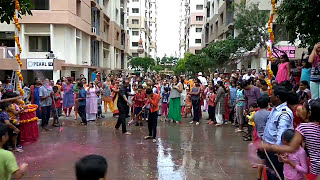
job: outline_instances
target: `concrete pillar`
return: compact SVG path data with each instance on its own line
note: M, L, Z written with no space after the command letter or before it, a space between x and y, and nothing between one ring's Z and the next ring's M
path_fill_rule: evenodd
M53 51L53 53L57 53L55 51L54 36L54 25L52 24L50 24L50 41L51 51Z
M53 79L55 83L56 83L59 78L60 80L60 75L61 71L59 70L54 70L53 73Z
M26 55L28 53L26 53L28 50L26 43L26 39L24 38L26 38L25 33L25 24L21 24L21 28L20 39L20 44L22 48L22 52L20 56L22 58L27 58Z

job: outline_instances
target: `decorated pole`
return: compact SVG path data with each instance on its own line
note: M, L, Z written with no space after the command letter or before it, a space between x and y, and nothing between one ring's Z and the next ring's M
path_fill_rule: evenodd
M273 73L271 69L271 64L272 64L274 60L272 51L272 47L275 39L274 36L274 34L272 30L272 27L274 16L276 13L276 0L271 0L272 8L272 12L270 16L270 18L268 22L268 30L270 37L270 38L267 49L268 50L269 58L269 63L267 67L268 77L267 83L269 88L269 95L271 95L272 89L272 82L271 82L273 75Z
M21 75L22 64L21 60L20 55L22 51L22 49L20 43L19 37L19 33L21 30L21 26L19 25L18 18L19 15L18 12L20 9L20 5L18 0L15 0L15 7L14 22L16 27L15 30L15 41L16 45L15 50L15 56L18 63L19 64L17 72L17 75L19 78L17 85L17 87L20 93L20 96L23 96L24 94L24 92L22 88L23 78L22 73Z

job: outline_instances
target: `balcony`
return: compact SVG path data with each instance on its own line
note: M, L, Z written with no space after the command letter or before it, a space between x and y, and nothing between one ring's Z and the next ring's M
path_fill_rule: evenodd
M226 16L226 26L228 29L232 27L233 27L234 19L234 12L232 11L227 11Z

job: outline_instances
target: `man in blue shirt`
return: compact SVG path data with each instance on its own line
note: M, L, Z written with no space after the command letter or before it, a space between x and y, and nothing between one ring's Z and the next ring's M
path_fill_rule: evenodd
M263 137L264 142L271 144L281 145L281 139L282 133L288 129L293 129L293 113L287 105L286 100L286 96L288 91L285 87L281 86L276 86L272 92L270 99L274 106L268 117L266 125L264 132ZM283 163L279 161L277 155L273 152L266 152L270 158L271 162L267 159L266 164L269 169L273 170L271 163L274 165L281 178L284 179L283 172ZM268 180L276 180L278 179L277 175L273 172L274 173L267 171Z
M84 90L83 85L80 81L80 83L78 83L78 87L80 90L78 96L78 112L82 120L81 124L83 125L87 125L86 114L86 97L87 93L85 89Z

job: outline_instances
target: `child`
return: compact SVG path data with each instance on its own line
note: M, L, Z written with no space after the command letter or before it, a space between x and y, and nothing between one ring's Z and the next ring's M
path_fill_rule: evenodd
M19 102L17 98L12 104L7 107L7 113L8 113L11 124L12 124L17 128L19 129L19 125L20 115L18 114L23 113L24 109L22 107L20 110L19 104L18 106ZM9 135L11 140L13 151L18 152L23 152L23 150L21 148L17 148L18 143L18 139L19 133L14 132L9 130ZM13 93L9 93L8 96L10 98L18 97L18 94Z
M234 119L235 111L235 106L236 102L237 94L236 82L235 81L231 81L230 85L231 84L229 91L230 93L230 111L229 122L232 122L235 126L236 122Z
M216 124L215 115L215 103L214 105L215 96L214 87L210 87L209 96L209 101L208 106L209 120L208 124Z
M299 89L295 92L298 94L299 98L299 104L302 104L307 100L311 98L311 93L309 85L310 84L306 81L301 81L300 84Z
M300 146L296 152L291 153L281 154L279 157L279 161L283 162L284 163L283 172L284 175L286 180L304 180L306 179L304 174L308 174L308 165L307 156L305 150ZM281 137L282 139L282 143L285 145L289 145L293 138L295 133L295 131L291 129L289 129L284 132L283 133Z
M148 96L148 101L144 106L143 108L149 105L150 105L150 109L148 121L148 125L149 135L144 137L144 139L153 139L152 143L156 143L156 142L157 122L159 106L159 101L160 99L159 94L153 92L151 88L149 88L146 90L147 98Z
M268 111L268 107L270 100L271 99L267 96L263 96L257 100L258 105L260 109L260 110L255 113L253 117L253 118L255 125L254 134L253 132L254 141L253 139L255 146L256 144L256 148L258 148L258 145L261 141L264 131L266 125L267 119L270 113L269 109ZM259 166L258 168L257 179L261 179L263 170L263 166ZM265 159L264 154L265 153L261 151L259 149L257 153L260 158L264 160Z
M1 170L0 177L1 180L10 180L13 178L18 179L22 178L23 175L26 170L28 165L24 163L19 167L17 163L16 159L13 153L4 149L3 150L3 145L7 142L9 138L8 135L8 125L0 123L0 170Z
M191 95L187 95L186 98L185 103L184 118L187 118L187 116L190 112L191 116L192 117L193 117L192 110L192 106Z
M166 121L168 117L168 103L170 94L169 91L168 93L169 89L170 88L166 87L165 86L164 91L161 96L162 103L161 116L161 121L163 121L163 116L165 116L164 119Z
M89 155L82 158L77 162L75 167L76 169L76 174L77 180L89 180L87 179L94 180L107 180L107 173L108 165L107 161L104 157L97 155Z
M97 118L104 118L104 116L102 114L102 102L101 93L99 90L97 93L97 101L98 107Z
M140 84L140 86L138 86L138 88L137 92L133 98L132 99L134 102L134 112L135 116L138 116L136 121L136 125L134 126L143 126L142 120L142 116L140 112L142 111L142 107L143 107L146 99L146 95L143 91L143 88Z
M54 86L53 89L54 94L53 97L53 101L52 105L53 111L53 125L51 126L58 127L60 126L58 118L59 118L59 113L60 115L62 110L61 101L61 95L57 86Z
M81 124L83 125L87 125L86 112L86 99L87 93L83 86L84 85L80 82L79 84L78 82L78 86L80 90L78 96L78 103L79 101L78 106L79 104L78 108L78 112L82 120Z
M244 122L244 118L243 114L244 108L244 100L245 102L242 86L241 88L240 82L238 82L237 87L237 96L235 108L236 108L236 118L239 125L239 128L236 129L235 132L243 132Z
M255 125L253 117L254 117L255 113L258 109L258 105L256 103L252 104L251 103L249 110L250 114L246 116L248 119L248 131L247 136L246 134L243 140L246 141L252 141L252 137L253 129Z

